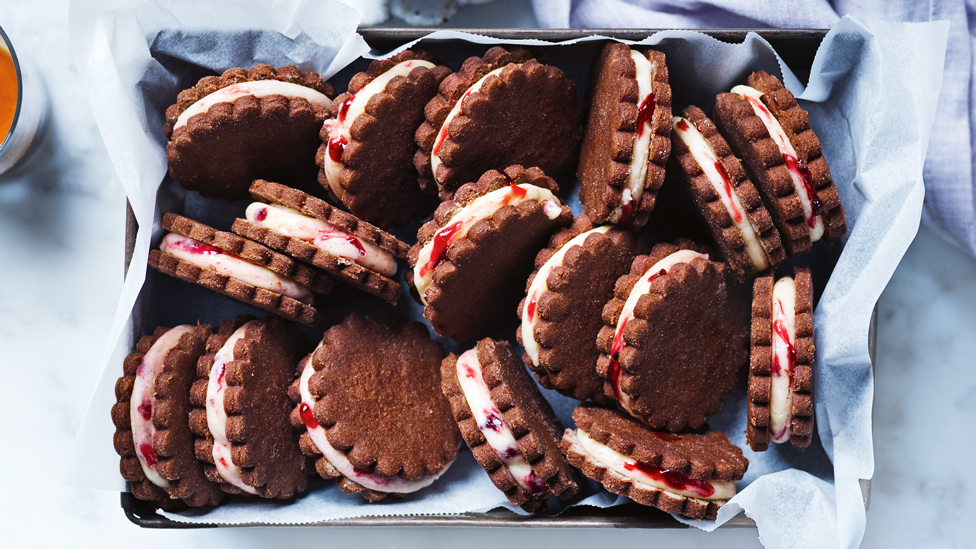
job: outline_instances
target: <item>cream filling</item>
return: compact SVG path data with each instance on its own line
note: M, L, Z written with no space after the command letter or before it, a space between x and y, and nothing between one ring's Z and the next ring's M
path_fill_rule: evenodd
M459 386L477 424L486 441L516 483L527 493L541 495L548 492L548 486L537 478L518 446L514 436L504 420L501 413L492 401L490 391L484 380L480 363L477 356L477 349L473 348L461 354L457 360L456 369Z
M760 99L763 93L749 86L739 85L732 88L731 92L741 96L748 101L757 115L762 121L783 155L798 159L795 149L776 118L769 111ZM791 165L787 164L797 194L800 199L804 214L804 219L808 224L811 241L818 241L823 235L825 229L820 215L815 215L813 228L809 227L809 222L814 215L811 196L801 174L795 164Z
M611 350L611 356L616 355L626 346L624 339L624 332L627 323L634 318L634 310L640 298L649 292L651 284L656 277L663 273L666 274L676 263L689 263L696 258L708 259L708 255L688 250L680 250L667 256L656 263L641 276L632 289L620 313L616 327ZM614 389L619 398L619 403L628 413L635 417L641 418L631 409L631 397L619 389L619 385Z
M548 291L547 279L553 269L562 265L566 253L574 246L582 246L589 234L605 234L612 226L605 225L580 234L569 241L553 254L539 270L528 290L523 309L521 322L523 347L535 366L539 367L539 360L538 355L540 348L534 337L534 330L539 318L536 312L537 305L542 294Z
M673 117L673 128L688 148L722 202L733 223L742 235L746 251L755 270L760 271L768 267L768 262L766 252L758 235L758 231L745 210L727 175L719 171L717 164L720 162L712 147L698 130L692 121L682 117Z
M424 305L427 305L425 291L432 281L434 268L446 255L448 249L454 241L465 237L468 231L475 223L490 216L503 206L510 205L517 207L522 201L537 200L542 204L543 210L550 220L556 219L561 213L560 200L550 190L528 184L510 185L494 190L472 201L452 217L444 227L440 228L426 245L421 248L414 270L414 283Z
M256 202L249 205L246 210L246 220L282 235L303 240L330 254L347 260L388 277L395 275L397 268L396 259L392 254L371 242L361 239L342 230L323 220L307 216L298 211L279 205Z
M770 392L770 436L773 442L782 443L789 440L791 432L792 406L793 394L791 382L795 360L795 286L792 277L784 277L776 282L773 289L772 370ZM784 339L784 334L789 339Z
M224 406L224 396L227 385L225 374L226 366L234 360L234 348L237 342L244 337L247 328L251 323L257 321L251 321L237 329L215 355L214 362L210 372L207 390L206 411L208 427L213 438L213 447L212 454L217 471L224 480L250 494L256 494L255 488L244 483L241 476L241 469L232 461L232 446L227 437L226 428L227 415Z
M232 102L238 98L249 95L260 98L272 95L281 95L290 99L303 98L312 104L319 105L326 108L330 108L332 101L325 95L313 89L297 84L273 80L263 80L259 81L244 82L223 88L205 96L186 109L177 119L174 130L185 125L191 116L209 111L214 104Z
M351 128L359 116L363 114L370 99L375 95L383 92L390 81L397 76L406 76L417 67L425 67L431 69L436 66L432 63L416 59L400 63L375 78L342 103L337 118L326 121L330 128L328 145L330 150L343 139L345 144L351 141ZM325 157L324 171L330 187L334 194L341 197L344 191L339 183L339 176L344 165L341 161L337 161L327 150Z
M728 500L736 494L736 482L702 481L715 491L710 495L706 496L700 491L675 488L667 483L656 479L640 469L637 461L633 460L594 440L583 430L577 428L576 433L579 444L594 460L626 478L630 478L639 486L651 489L659 490L682 496L706 500Z
M441 183L437 178L437 169L442 164L439 153L441 146L448 136L450 125L462 110L465 100L472 94L479 91L487 79L492 76L499 74L506 67L501 67L490 72L480 79L467 90L456 103L445 119L438 132L431 151L431 168L436 182Z
M153 440L156 430L152 422L152 414L156 401L155 388L157 377L161 373L166 355L177 345L182 335L193 329L191 325L182 325L170 329L160 337L143 357L137 369L130 399L130 417L133 440L137 458L147 479L165 490L170 484L158 474L157 467L158 457L153 449Z
M647 165L652 134L649 116L636 130L629 175L621 199L621 205L614 209L611 215L610 222L615 224L621 221L625 208L631 212L635 210L641 199L645 186L647 174ZM654 91L653 87L654 67L644 54L636 50L631 50L630 54L635 64L638 87L638 123L641 123L640 107Z
M216 248L177 233L169 233L163 239L160 245L160 251L192 264L202 269L207 269L226 276L232 277L258 288L269 290L307 304L313 304L314 297L310 289L306 286L263 267L256 265Z
M355 467L347 458L345 454L334 449L328 442L325 429L316 423L312 415L317 399L312 396L309 389L309 380L315 372L310 355L306 362L301 375L299 387L302 401L301 408L301 414L311 440L327 460L344 476L370 490L387 493L410 493L421 489L431 484L447 471L453 460L436 474L422 477L416 480L406 480L396 476L390 477L380 475ZM316 348L316 351L322 346L321 342Z

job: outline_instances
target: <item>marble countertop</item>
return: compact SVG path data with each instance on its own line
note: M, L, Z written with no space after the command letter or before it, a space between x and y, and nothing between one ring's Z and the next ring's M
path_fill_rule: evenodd
M0 5L0 23L20 50L30 56L46 83L52 106L51 127L38 157L24 173L0 181L0 254L6 265L0 272L0 347L3 351L0 390L0 435L5 442L0 458L0 477L9 494L0 504L4 527L4 546L172 547L174 543L191 546L247 548L282 542L400 547L465 546L473 548L541 544L580 547L606 543L612 533L614 544L682 543L686 546L760 547L755 529L725 529L709 534L693 530L650 531L390 528L279 528L166 531L142 529L128 522L120 507L118 494L65 487L61 470L104 363L107 339L122 281L124 209L125 198L101 140L69 53L66 0L40 0ZM863 547L951 547L965 545L973 536L963 522L976 511L969 468L976 446L971 427L976 420L976 375L971 344L976 338L976 261L922 227L880 300L879 313L874 439L876 464ZM497 0L494 5L464 7L451 23L458 26L533 26L529 0Z

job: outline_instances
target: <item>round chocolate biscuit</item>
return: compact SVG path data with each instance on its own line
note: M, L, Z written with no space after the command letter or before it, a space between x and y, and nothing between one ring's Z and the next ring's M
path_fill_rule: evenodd
M407 75L393 77L381 91L370 98L363 113L353 123L348 144L330 147L330 124L325 124L319 134L323 143L318 150L315 161L321 168L318 178L321 185L358 217L383 228L403 225L430 215L436 207L436 199L421 190L413 160L417 147L414 138L415 131L424 120L424 107L437 92L438 85L451 71L446 67L437 64L433 69L417 65ZM348 91L334 100L333 117L344 117L344 108L362 88L397 65L412 60L435 61L429 53L418 50L405 50L388 59L373 61L366 72L357 73L350 81ZM343 167L336 181L329 181L325 168L326 155L336 155L333 159L342 163Z
M234 232L324 270L346 284L394 304L398 301L402 287L397 281L371 270L345 258L334 255L304 240L283 235L239 217L231 226ZM255 180L249 189L255 198L290 208L308 216L322 220L350 235L373 244L400 260L406 256L408 246L392 235L350 214L332 206L325 201L284 185L263 180Z
M538 167L559 180L571 177L582 133L582 103L576 94L575 84L557 68L539 63L523 49L506 50L497 46L487 51L485 56L469 58L458 72L444 79L437 94L425 108L426 121L416 131L416 140L420 148L415 157L415 164L427 189L433 190L433 181L444 199L464 183L474 180L487 170L513 164ZM468 93L469 89L489 73L503 67L500 73L487 78L479 90ZM446 129L444 122L460 100L461 109ZM431 155L437 155L442 162L433 173Z
M510 166L503 171L491 170L482 175L477 182L467 184L458 189L453 199L444 202L438 207L433 220L423 225L418 233L418 243L411 247L407 257L410 267L404 276L414 298L425 303L424 314L438 334L459 342L485 334L512 321L515 307L522 297L522 284L532 270L532 259L545 244L553 230L571 224L572 212L567 206L560 206L557 217L550 219L542 202L534 199L524 200L516 205L506 204L487 217L476 221L468 230L466 236L456 238L443 252L443 256L433 268L432 281L425 291L422 300L415 284L415 270L422 247L433 241L439 230L455 222L453 218L465 205L490 192L507 186L530 185L558 193L558 185L539 169Z
M460 437L447 400L441 392L439 369L444 353L441 344L431 339L426 327L394 313L376 312L365 315L354 312L324 334L321 345L310 357L314 371L308 381L308 390L314 399L313 421L324 429L329 445L344 456L359 475L413 481L439 476L456 458L460 443ZM316 470L325 478L341 476L338 487L348 494L359 493L370 502L398 494L369 489L338 471L311 442L307 433L302 435L304 451L316 459ZM300 408L295 406L292 416L293 423L304 424Z
M703 251L689 241L680 241L655 245L648 256L637 256L629 273L617 280L612 300L606 304L603 313L604 326L597 335L597 345L601 351L596 370L605 380L605 394L626 411L617 392L630 399L631 413L650 427L677 432L686 428L696 429L704 424L705 416L718 413L723 397L734 389L738 370L748 363L749 313L748 301L740 302L738 292L728 286L724 264L697 257L688 262L675 263L668 271L661 271L651 282L649 291L639 298L622 336L623 348L614 352L613 346L618 320L634 286L656 263L680 249Z
M253 179L260 177L295 183L314 180L318 169L314 161L319 142L318 133L329 112L329 107L313 104L303 98L290 99L282 95L270 95L260 98L250 95L239 97L232 102L214 104L207 112L192 115L184 126L175 128L178 117L195 102L216 91L245 82L273 80L295 84L310 88L331 98L335 96L335 89L314 72L302 72L293 65L276 68L262 63L248 70L237 68L227 70L220 77L210 76L202 79L193 87L179 93L176 103L166 110L165 134L170 140L167 145L168 173L186 189L199 191L203 196L237 200L247 197L247 189Z
M511 502L529 512L535 512L545 507L546 499L553 495L565 501L575 495L578 489L578 478L559 448L562 427L548 402L543 396L507 342L486 338L477 343L475 351L483 383L490 396L490 409L485 411L486 424L480 426L459 380L458 356L451 354L441 364L442 391L448 399L462 435L479 464L484 468L493 482ZM504 462L519 454L530 469L526 489L517 481ZM509 432L516 447L494 448L489 442L481 429L490 429L495 432ZM473 378L479 373L469 369L466 375Z
M207 477L228 494L246 494L244 487L235 486L223 477L214 464L215 437L211 431L207 412L209 379L218 353L239 328L244 328L243 337L237 340L232 350L232 359L225 364L220 380L226 384L223 394L223 410L227 416L225 430L230 449L230 462L240 469L240 481L256 495L265 498L286 499L305 490L309 465L299 446L298 437L290 422L292 403L288 396L288 390L295 377L295 366L305 348L305 340L294 325L271 315L257 320L247 314L222 323L218 332L211 335L207 342L206 352L197 362L197 379L191 388L190 399L194 407L189 416L190 428L197 437L195 445L196 458L203 462Z
M133 436L131 417L131 397L144 357L152 347L171 328L157 327L153 334L140 337L135 352L128 355L123 362L123 376L117 381L115 389L117 401L110 413L116 429L114 447L121 457L120 470L136 498L153 502L156 506L169 510L179 507L179 502L192 506L215 505L221 501L224 493L206 477L201 463L196 459L194 451L194 438L188 424L190 408L190 388L194 381L197 361L204 352L207 339L211 332L210 325L198 325L181 335L176 345L166 352L152 389L155 401L141 404L139 409L155 429L150 449L136 449ZM155 461L157 474L169 483L167 488L161 488L147 478L136 455L137 451L144 451L148 462Z
M706 222L717 246L734 274L741 281L747 280L759 272L774 269L784 261L786 256L779 234L759 194L740 163L712 121L697 106L689 106L683 112L684 117L692 122L705 140L712 148L724 171L721 175L728 178L729 185L725 192L734 193L744 210L739 215L745 214L758 239L767 264L766 268L757 270L746 248L746 244L742 231L737 228L727 207L687 145L675 131L671 136L677 176L673 181L683 187L678 194L689 197Z
M648 49L644 54L651 63L653 88L652 99L645 105L640 105L636 68L629 45L611 42L605 45L595 64L591 75L590 106L577 172L580 183L580 199L586 214L597 224L611 221L615 210L623 205L623 192L631 175L631 166L638 137L644 130L651 133L644 179L638 183L643 186L643 192L637 202L621 212L619 224L638 228L644 225L656 202L656 194L664 180L666 163L671 150L671 93L664 53Z
M627 497L640 504L655 507L669 513L682 515L695 519L715 519L718 510L728 499L708 499L709 482L733 483L742 479L748 467L748 461L743 455L741 449L730 443L728 436L719 431L706 430L676 434L655 432L622 413L583 404L572 413L578 430L565 430L560 447L571 463L591 479L599 482L610 492ZM593 440L623 457L623 472L615 469L586 450L580 443L580 430ZM648 476L660 477L661 487L656 487L642 480ZM697 497L675 493L671 489L688 491L688 487L705 497Z
M242 280L201 267L158 250L151 250L148 261L150 266L169 275L210 289L284 318L312 326L320 322L320 314L315 307L271 290L256 287ZM166 213L161 224L163 229L191 238L217 250L208 250L207 254L222 251L296 281L321 294L326 294L332 289L332 281L328 276L307 265L297 262L262 245L232 233L218 231L206 225L172 213Z
M717 96L714 110L715 122L751 174L781 236L787 253L792 256L800 255L811 249L810 230L805 221L802 206L784 157L763 123L747 100L735 94L725 93ZM777 119L797 153L798 167L802 171L805 166L813 190L819 203L824 230L823 240L834 241L846 232L846 218L818 139L811 128L807 114L797 103L794 96L773 76L760 71L749 76L747 84L763 93L761 100L766 109Z
M532 339L538 347L537 364L528 351L522 356L526 366L533 371L542 386L553 389L578 400L592 399L597 402L610 403L603 390L604 380L596 373L595 364L601 352L594 341L603 325L602 313L604 306L613 296L614 285L619 277L627 273L637 252L637 245L631 232L620 229L591 232L596 228L587 215L575 219L570 227L556 232L550 240L549 246L538 253L535 260L536 269L526 282L526 296L518 306L518 315L522 322L515 333L519 344L526 346L523 330L527 321L534 321ZM533 286L542 268L548 273L539 294L535 295ZM584 233L589 233L582 242L575 243L563 250Z
M768 447L770 438L770 398L772 369L773 317L773 276L756 278L753 288L750 364L749 371L746 439L753 451L765 451ZM790 441L796 448L806 448L812 440L814 415L813 392L814 338L813 327L813 297L812 280L809 267L794 267L795 298L794 327L795 339L793 343L795 362L791 376L792 398L790 428Z

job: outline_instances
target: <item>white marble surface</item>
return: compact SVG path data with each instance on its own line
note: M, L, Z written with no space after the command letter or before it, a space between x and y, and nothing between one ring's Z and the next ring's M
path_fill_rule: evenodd
M396 547L465 546L469 547L635 545L679 543L691 546L759 547L756 530L721 530L710 534L689 530L666 531L383 528L284 528L165 531L140 529L127 521L119 505L119 494L66 488L59 474L104 361L106 341L122 279L124 195L106 154L71 61L67 36L67 1L60 0L0 2L0 23L20 50L30 55L46 81L53 105L53 125L39 157L26 174L0 183L0 327L0 448L0 479L7 493L0 506L2 547L90 546L107 548L205 546L210 549L258 547L281 542ZM944 243L923 227L882 297L880 306L875 415L876 468L864 547L960 547L973 543L967 522L976 511L968 458L976 452L976 370L971 349L976 336L976 261ZM461 26L528 26L534 24L527 0L497 0L495 4L464 7L451 23Z

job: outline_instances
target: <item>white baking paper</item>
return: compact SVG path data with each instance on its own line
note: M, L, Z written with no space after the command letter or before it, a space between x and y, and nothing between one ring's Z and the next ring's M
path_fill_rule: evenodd
M666 52L676 106L694 102L709 111L715 95L741 81L750 71L762 69L779 76L800 97L820 138L847 214L848 232L842 244L818 244L804 262L820 268L837 262L816 309L816 397L818 437L805 452L777 444L765 453L752 453L744 442L745 381L708 422L727 433L751 461L738 495L719 512L718 521L686 521L700 528L713 529L742 510L758 524L761 540L768 546L854 547L862 536L866 516L859 481L873 475L871 428L873 378L867 336L874 304L916 232L922 204L922 166L939 89L947 29L946 23L909 24L862 22L846 17L829 34L820 48L806 89L763 39L751 33L742 44L729 44L692 31L662 31L642 41ZM135 337L161 323L204 321L214 323L250 309L207 292L145 270L150 243L158 239L158 222L163 211L178 211L224 229L244 206L200 199L164 177L166 172L161 113L189 78L257 62L292 63L330 76L367 51L355 30L357 13L338 2L278 2L273 8L259 2L231 7L222 2L168 2L165 9L156 3L119 1L109 6L91 0L71 3L70 23L76 64L86 86L101 131L140 226L133 257L106 352L106 366L80 430L67 477L72 484L114 490L123 490L108 412L114 402L113 386ZM404 501L367 505L360 497L341 494L332 483L315 483L312 491L290 502L237 501L211 510L166 515L178 521L235 524L258 523L297 524L373 515L452 514L510 506L467 452L463 453L442 481ZM485 48L442 41L458 39L474 43L516 43L441 30L423 43L456 70L464 58ZM580 61L577 51L534 41L520 42L539 49L580 85L585 85L590 65ZM587 484L576 503L604 507L626 501ZM560 418L568 424L575 401L545 390ZM407 298L396 308L419 319L420 307ZM335 80L341 92L353 69L349 67ZM599 44L580 45L591 59ZM578 214L580 206L574 197L569 203ZM349 304L339 296L337 310Z

